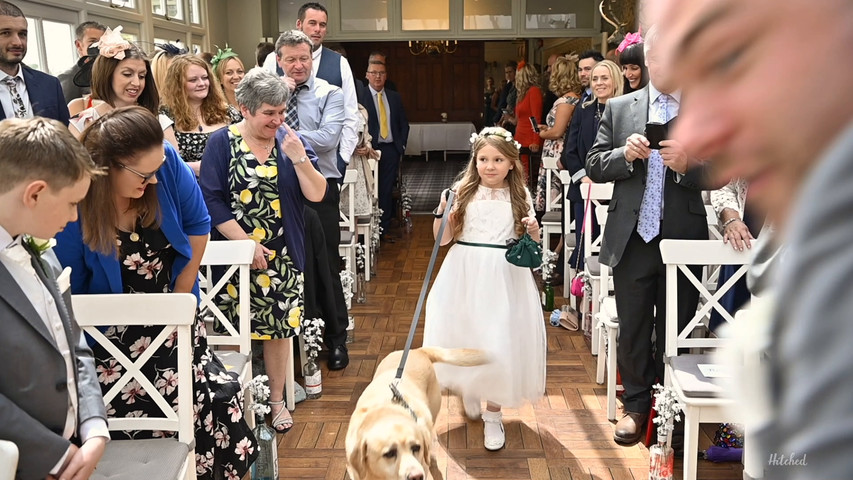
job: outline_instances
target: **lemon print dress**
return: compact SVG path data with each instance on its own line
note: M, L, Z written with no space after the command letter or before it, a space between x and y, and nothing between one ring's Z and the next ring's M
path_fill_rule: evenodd
M274 145L267 159L260 163L253 154L235 126L230 126L228 132L230 151L228 174L232 213L237 222L250 237L263 245L271 251L266 269L251 270L250 289L251 297L250 306L253 337L261 339L277 339L290 337L298 334L303 314L303 277L289 256L285 244L284 229L278 184L277 149ZM229 320L236 321L238 314L237 291L238 280L236 274L226 287L226 293L220 295L218 307Z

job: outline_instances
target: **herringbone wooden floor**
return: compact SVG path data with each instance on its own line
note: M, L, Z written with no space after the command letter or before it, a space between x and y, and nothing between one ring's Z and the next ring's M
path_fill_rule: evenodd
M433 448L432 475L435 480L489 479L571 479L644 480L648 478L648 449L641 444L627 447L616 445L612 439L613 425L606 418L605 388L595 382L595 361L582 334L548 326L547 395L535 404L504 412L507 441L506 448L497 452L487 452L483 446L482 422L466 420L459 398L444 395L442 411L436 422L438 445ZM323 394L321 398L300 403L293 414L295 425L291 431L279 438L279 458L282 479L347 480L344 441L350 415L360 394L369 382L378 361L390 352L404 347L432 249L431 216L416 216L414 232L397 239L396 243L383 243L375 277L368 284L367 304L354 305L351 312L356 318L355 342L349 345L351 364L344 371L328 372L323 361ZM740 479L742 469L739 464L718 464L702 461L699 467L699 479ZM710 443L707 435L716 426L708 425L699 446L704 449ZM423 329L420 325L413 346L421 345Z

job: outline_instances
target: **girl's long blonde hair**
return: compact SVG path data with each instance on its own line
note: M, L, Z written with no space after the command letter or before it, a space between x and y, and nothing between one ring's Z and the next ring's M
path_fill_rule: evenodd
M175 57L168 68L164 87L162 91L161 103L168 108L175 121L176 130L184 132L195 131L199 126L199 121L190 107L185 89L188 68L192 65L203 68L207 73L209 80L208 96L202 101L201 114L208 125L223 123L229 123L228 110L228 105L218 79L214 76L209 64L196 55L184 54Z
M488 127L482 131L473 142L470 160L465 170L458 177L456 183L456 206L453 211L453 236L457 239L461 236L464 226L466 209L476 194L481 181L477 168L477 160L479 152L484 146L493 146L508 161L512 164L513 168L509 171L506 178L510 191L511 202L516 233L520 236L525 232L525 226L521 223L521 219L529 215L528 195L525 184L524 169L519 156L519 148L509 132L499 127Z

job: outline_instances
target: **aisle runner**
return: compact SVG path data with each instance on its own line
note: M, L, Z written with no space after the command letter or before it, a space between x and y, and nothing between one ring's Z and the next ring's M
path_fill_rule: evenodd
M455 178L466 166L468 159L468 154L448 154L447 162L434 156L428 163L421 157L406 157L402 164L402 174L405 178L413 204L412 209L413 213L424 213L431 212L438 204L441 191L451 186Z

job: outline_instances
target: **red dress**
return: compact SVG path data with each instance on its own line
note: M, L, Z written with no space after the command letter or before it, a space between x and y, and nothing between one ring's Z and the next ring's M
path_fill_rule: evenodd
M529 148L530 145L535 144L541 148L542 140L538 133L538 127L534 128L530 121L529 117L533 116L538 124L543 123L541 118L540 118L543 106L543 97L541 89L536 86L531 86L528 90L523 98L518 101L515 110L517 121L515 139L520 143L523 148ZM526 155L522 155L522 162L525 168L525 172L529 174L529 160Z

